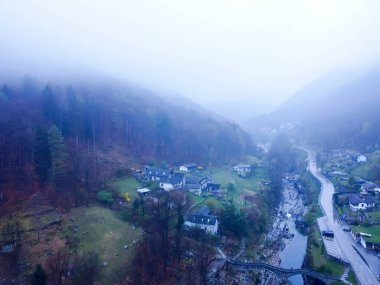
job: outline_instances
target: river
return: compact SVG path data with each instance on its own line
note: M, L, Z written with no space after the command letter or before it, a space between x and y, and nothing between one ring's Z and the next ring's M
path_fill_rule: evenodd
M281 251L279 256L281 260L280 266L284 268L301 268L303 263L306 252L307 246L307 237L302 234L296 229L295 222L295 217L299 216L303 216L305 213L305 209L302 203L302 197L297 192L293 185L291 185L288 181L284 181L284 192L283 190L284 197L283 204L281 210L281 214L287 218L283 221L287 224L289 230L287 231L291 234L294 234L293 238L289 239L285 239L285 248ZM304 285L303 279L301 275L291 276L288 281L289 281L294 285Z

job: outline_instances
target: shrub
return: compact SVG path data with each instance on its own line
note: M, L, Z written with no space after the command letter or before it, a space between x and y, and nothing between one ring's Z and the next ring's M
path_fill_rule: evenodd
M97 196L97 200L101 203L108 205L112 205L114 201L112 197L112 193L111 193L107 191L101 190L103 191L98 192Z

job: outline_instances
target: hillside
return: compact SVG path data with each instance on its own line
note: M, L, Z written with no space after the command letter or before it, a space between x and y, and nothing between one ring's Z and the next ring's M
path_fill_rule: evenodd
M55 189L76 200L74 196L79 195L77 189L93 190L107 177L134 167L150 163L173 163L194 162L205 165L210 163L221 164L236 161L242 156L253 149L250 136L237 125L215 117L202 110L198 110L194 104L178 104L140 87L115 81L75 82L68 84L39 84L26 76L21 84L4 84L0 93L0 147L1 151L0 172L0 190L2 202L47 188L53 183Z
M288 123L294 126L294 133L300 140L315 144L328 149L342 147L363 148L372 147L380 141L377 111L380 101L380 67L369 72L360 75L352 73L335 74L317 80L292 97L275 111L250 121L251 129L256 130L263 127L268 127L277 128L284 124Z

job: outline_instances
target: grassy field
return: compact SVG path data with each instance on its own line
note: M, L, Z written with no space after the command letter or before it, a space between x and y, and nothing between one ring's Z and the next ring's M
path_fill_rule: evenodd
M133 199L138 198L138 194L136 191L136 187L137 189L140 185L138 181L133 177L125 177L127 178L120 179L113 182L113 186L115 187L117 193L121 196L125 193L128 192L131 199L133 202Z
M255 195L258 190L263 190L268 187L262 184L262 180L267 180L268 175L265 169L261 167L255 167L252 177L242 178L240 177L229 168L227 167L221 167L213 170L212 175L213 180L217 183L221 184L221 189L227 189L229 184L232 183L234 186L234 191L229 191L227 196L227 200L232 199L238 209L242 208L244 205L244 201L243 197L246 195ZM207 197L202 204L201 204L196 208L199 208L205 205L209 206L211 209L218 210L222 209L225 205L225 202L217 199L213 197ZM198 196L191 193L187 193L193 205L200 202L202 198ZM211 174L208 172L200 172L193 174L199 177L203 177ZM253 159L258 160L255 158L251 158Z
M380 221L380 211L375 211L373 212L369 212L368 215L370 219L372 219L373 222L379 223Z
M220 183L222 188L227 188L229 183L232 183L236 189L233 191L228 191L228 198L233 200L237 208L242 208L244 205L244 201L243 197L247 195L254 195L260 190L266 189L266 187L261 183L262 179L258 178L255 173L251 177L243 178L239 177L238 175L227 168L219 168L213 172L213 178L216 183ZM266 172L261 169L261 173L260 177L266 177ZM219 202L220 201L216 201L215 203Z
M364 179L369 179L368 173L369 175L369 170L371 166L368 162L367 164L360 165L354 168L351 172L352 175L360 177Z
M306 172L303 176L302 178L304 182L304 187L307 189L304 189L305 201L308 205L311 205L310 209L305 216L305 220L310 224L314 223L318 217L322 216L323 214L321 209L318 204L318 199L320 191L320 186L321 188L320 182L313 176L308 172Z
M379 242L380 242L380 226L372 226L368 227L360 226L353 226L351 227L354 232L361 232L373 235L370 237L366 238L366 241Z
M355 167L353 168L351 173L354 175L358 176L365 179L370 179L369 175L370 171L369 171L374 163L375 163L380 160L380 151L376 151L372 153L367 155L367 162L360 164L355 164Z
M262 168L255 168L254 173L251 177L243 178L239 177L238 175L227 168L217 168L213 173L213 178L215 182L221 184L222 188L226 188L229 183L233 183L237 186L237 190L255 190L253 191L265 189L261 182L261 178L266 179L267 175L266 171Z
M188 191L186 191L186 193L190 200L193 205L196 204L200 203L203 199L203 198Z
M64 236L69 236L76 241L73 250L80 253L89 252L99 253L101 263L108 262L108 266L100 269L100 278L105 284L109 284L118 277L118 273L125 269L131 261L134 251L132 244L134 240L139 240L142 235L141 231L137 229L134 230L129 224L118 219L110 209L97 206L93 206L85 208L76 208L72 209L62 226L62 230L60 234ZM129 249L124 249L124 245L129 245Z

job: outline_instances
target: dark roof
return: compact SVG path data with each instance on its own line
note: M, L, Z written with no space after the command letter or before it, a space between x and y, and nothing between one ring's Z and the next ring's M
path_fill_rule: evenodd
M160 183L170 183L174 185L180 184L182 182L182 178L175 176L171 176L167 177L164 177L160 179Z
M185 188L185 189L189 190L200 189L200 185L198 184L190 184L186 183Z
M175 185L178 184L182 183L182 179L183 180L181 177L177 176L170 176L168 180L173 184Z
M212 182L211 178L207 177L204 177L198 181L200 182L198 183L202 184L210 182Z
M186 176L185 175L184 173L176 172L174 173L173 173L172 177L178 177L182 179Z
M185 178L185 182L186 186L188 184L199 184L199 178L197 177L190 176Z
M212 212L211 211L207 206L204 206L198 210L197 211L196 213L199 214L204 215L208 215Z
M149 168L146 170L146 174L149 176L164 177L168 177L170 174L170 169L155 168L151 167L153 168Z
M193 163L188 163L183 165L188 168L193 168L197 167L197 164Z
M214 183L207 183L207 189L210 191L215 191L220 190L220 184Z
M363 184L362 185L361 187L367 190L369 190L375 188L377 185L375 183L371 182L367 182Z
M217 217L215 216L199 214L192 214L188 219L189 222L197 224L210 225L215 225L217 221Z
M361 196L353 194L349 198L350 205L351 204L355 206L359 204L360 203L372 204L375 203L374 199L373 197L369 195L365 195Z

